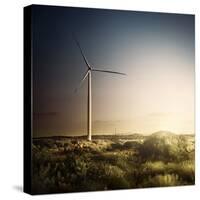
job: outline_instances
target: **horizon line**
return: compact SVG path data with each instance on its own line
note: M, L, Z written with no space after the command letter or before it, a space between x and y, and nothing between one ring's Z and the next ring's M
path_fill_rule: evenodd
M147 136L157 133L164 133L164 132L176 135L195 135L195 133L177 133L169 131L165 131L161 130L160 131L156 131L148 134L144 133L122 133L114 134L116 133L100 134L93 134L93 136L125 136L138 135ZM80 135L52 135L46 136L32 137L32 139L48 138L59 137L64 137L68 138L77 137L87 137L87 134L82 135L84 134Z

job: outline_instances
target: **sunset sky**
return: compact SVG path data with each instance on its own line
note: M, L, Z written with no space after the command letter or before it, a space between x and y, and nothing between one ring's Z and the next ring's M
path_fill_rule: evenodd
M64 135L82 135L87 133L87 80L77 93L74 92L87 68L73 39L71 32L75 32L85 54L92 66L103 69L124 72L127 76L94 72L92 76L92 134L114 134L116 129L117 133L151 133L161 130L166 130L178 133L194 133L194 93L195 59L194 15L167 14L144 12L121 11L56 7L49 6L45 7L34 6L32 15L33 68L33 136Z

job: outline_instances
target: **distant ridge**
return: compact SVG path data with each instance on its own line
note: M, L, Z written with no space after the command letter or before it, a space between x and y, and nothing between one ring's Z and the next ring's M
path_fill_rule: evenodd
M142 138L146 137L142 134L134 133L133 134L129 134L127 135L123 134L119 134L115 135L114 134L106 135L93 135L93 139L112 139L110 138L115 139L131 139L129 138L134 139ZM84 135L79 135L81 136L47 136L37 137L33 137L33 139L84 139L88 136Z
M114 135L116 134L100 135L93 135L93 139L140 139L151 136L149 137L163 138L168 137L175 138L181 135L184 136L192 137L195 135L193 134L177 134L169 131L161 130L150 134L132 133L126 134L120 134ZM87 136L85 135L66 136L62 135L58 136L54 135L56 136L49 136L33 137L33 139L59 139L86 139Z
M162 131L158 131L151 134L152 136L156 136L160 135L165 136L173 135L177 135L178 134L168 131L160 130Z

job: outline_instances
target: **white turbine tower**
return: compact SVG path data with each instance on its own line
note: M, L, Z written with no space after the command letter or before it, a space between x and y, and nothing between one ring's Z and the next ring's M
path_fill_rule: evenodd
M75 91L77 91L81 86L85 79L88 77L88 140L91 141L92 131L92 93L91 88L92 90L92 84L91 80L92 72L99 72L110 73L122 75L126 75L125 73L121 73L119 72L106 70L96 69L92 67L91 66L88 61L85 55L84 54L82 49L78 41L74 35L74 39L79 49L82 56L87 67L87 70L82 79L80 82L79 86L77 87Z

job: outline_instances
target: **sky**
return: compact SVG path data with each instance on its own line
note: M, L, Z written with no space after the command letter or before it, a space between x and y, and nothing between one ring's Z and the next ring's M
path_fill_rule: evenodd
M33 137L60 135L87 135L87 82L86 80L76 94L74 91L87 69L80 52L71 34L74 32L91 66L97 68L122 72L128 74L124 76L97 72L92 72L92 134L119 134L140 133L149 134L161 130L166 130L176 133L194 133L194 89L195 67L195 48L194 19L193 15L110 10L64 7L42 6L34 6L32 12L32 49L33 87L32 91L33 105Z

